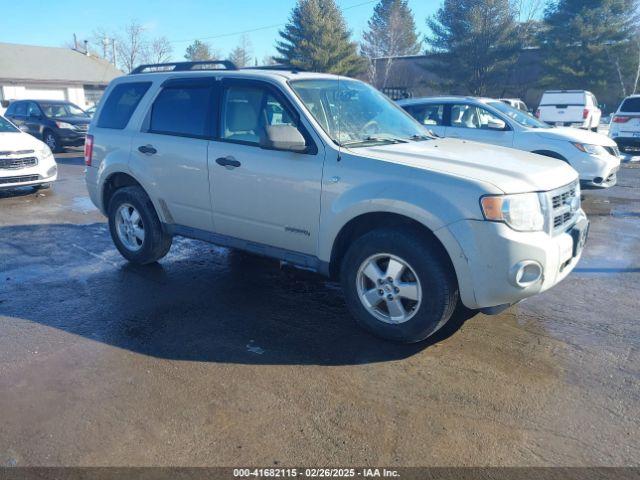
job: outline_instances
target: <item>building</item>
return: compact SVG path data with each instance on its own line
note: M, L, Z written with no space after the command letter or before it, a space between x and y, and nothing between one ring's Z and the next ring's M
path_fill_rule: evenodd
M123 74L107 61L70 48L44 47L4 43L0 43L0 100L5 107L9 101L18 99L67 100L74 103L82 108L86 108L97 103L108 83L114 78Z

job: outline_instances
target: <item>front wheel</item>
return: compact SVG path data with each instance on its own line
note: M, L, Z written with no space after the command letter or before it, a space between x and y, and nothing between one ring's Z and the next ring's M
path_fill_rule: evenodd
M151 201L142 188L137 186L123 187L115 192L109 204L109 228L114 243L121 254L132 263L141 264L147 264L155 262L165 256L171 247L172 237L163 231L162 227Z
M450 264L444 260L441 247L425 235L410 228L402 228L395 230L387 229L375 230L361 237L352 244L344 257L341 268L341 279L348 308L360 325L379 337L404 343L418 342L432 335L445 325L452 315L458 302L459 293L454 273Z
M43 139L44 143L48 146L53 153L60 153L62 150L62 146L58 137L51 130L47 130L44 132Z

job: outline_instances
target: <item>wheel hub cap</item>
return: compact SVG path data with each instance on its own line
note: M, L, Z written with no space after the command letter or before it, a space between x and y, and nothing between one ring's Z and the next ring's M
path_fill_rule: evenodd
M139 251L142 247L144 242L145 234L144 226L140 215L136 208L129 204L124 203L120 206L116 213L116 230L120 241L129 251Z
M419 309L422 297L421 285L415 272L408 262L397 256L389 254L376 254L365 260L359 268L356 279L358 296L363 305L371 315L383 322L393 324L403 323L411 319Z

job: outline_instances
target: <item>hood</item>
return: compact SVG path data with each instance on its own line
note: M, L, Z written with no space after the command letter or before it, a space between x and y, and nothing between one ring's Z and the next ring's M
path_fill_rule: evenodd
M544 130L529 130L538 136L545 139L568 141L572 142L595 145L606 146L612 147L616 145L614 141L605 135L586 130L568 127L558 127Z
M42 150L46 145L42 142L29 134L22 132L2 132L0 135L0 151L4 152L9 151L31 150L38 151Z
M415 142L353 149L351 152L424 170L441 172L490 184L506 193L519 193L535 191L547 191L567 184L577 179L577 172L567 164L562 161L509 148L457 139L443 138L430 141Z

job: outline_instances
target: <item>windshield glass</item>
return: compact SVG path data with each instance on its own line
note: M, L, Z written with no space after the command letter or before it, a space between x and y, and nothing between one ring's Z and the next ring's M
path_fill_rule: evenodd
M488 104L508 116L513 120L523 126L531 128L552 128L552 127L536 118L527 112L516 109L502 102L497 101L495 102L489 102Z
M72 104L68 103L39 103L45 115L50 118L75 117L90 117L83 110L76 106Z
M352 147L425 140L432 138L422 126L385 96L374 88L360 81L339 79L320 79L316 80L297 80L291 82L291 86L309 111L336 144Z
M0 116L0 133L15 132L20 131L7 120L4 118Z

